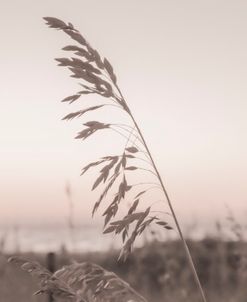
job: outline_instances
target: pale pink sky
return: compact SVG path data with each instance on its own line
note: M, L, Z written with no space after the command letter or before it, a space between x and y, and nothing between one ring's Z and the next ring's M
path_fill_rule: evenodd
M61 222L67 214L67 202L64 190L66 181L70 181L79 221L90 221L91 208L97 195L91 194L88 190L94 176L79 177L81 167L92 160L121 149L124 142L111 133L91 138L84 143L72 139L81 128L82 121L61 122L61 118L74 109L58 101L78 90L77 82L68 76L67 72L57 67L53 58L62 56L60 49L71 42L64 34L47 28L42 21L43 16L54 16L73 23L99 52L111 61L119 80L119 84L147 140L180 218L183 222L206 220L210 222L226 214L225 204L229 205L237 215L245 215L247 208L247 118L247 91L246 87L247 73L247 2L238 0L178 1L155 0L151 1L142 0L70 1L52 0L34 1L28 0L18 1L8 0L0 4L0 28L1 46L0 67L1 85L0 94L1 106L0 129L1 144L0 195L0 223L12 224ZM109 112L103 111L97 118L107 120ZM89 114L88 119L96 116ZM116 121L121 117L116 115Z

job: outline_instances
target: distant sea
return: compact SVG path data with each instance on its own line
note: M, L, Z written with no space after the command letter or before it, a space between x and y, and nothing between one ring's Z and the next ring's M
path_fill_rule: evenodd
M86 225L70 229L64 226L31 226L10 228L6 227L0 227L0 246L7 252L39 252L58 251L62 249L65 249L69 251L79 252L94 251L101 251L106 250L114 246L117 248L117 243L112 236L106 236L102 234L102 228L98 226Z
M72 230L64 226L40 226L30 227L32 226L10 228L0 226L0 249L2 249L6 252L14 253L19 252L57 252L60 250L66 250L76 252L101 251L106 251L110 249L117 249L121 247L121 236L115 236L111 234L106 235L102 234L102 227L93 225L83 225ZM173 239L176 235L176 231L170 231L162 232L162 237L158 233L157 238L161 240ZM193 233L190 233L188 237L195 239L200 239L205 236L205 232L197 228ZM151 239L149 231L137 240L137 245L141 245Z

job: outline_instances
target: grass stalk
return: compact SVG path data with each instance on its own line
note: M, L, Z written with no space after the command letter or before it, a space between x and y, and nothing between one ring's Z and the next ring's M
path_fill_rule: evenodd
M149 148L146 142L141 130L138 125L129 107L126 105L127 106L127 110L140 136L150 159L154 170L159 181L171 212L177 229L184 248L188 262L190 267L196 284L200 293L203 302L207 302L207 300L203 289L199 278L188 246L179 223L170 198L168 194L163 181L161 177L157 167L155 163ZM121 96L125 103L126 103L122 94L118 86L117 88Z
M63 50L75 52L74 54L80 57L62 58L56 59L60 66L67 67L72 73L72 77L83 80L82 81L88 85L81 84L86 89L64 99L63 102L68 102L72 103L85 94L95 93L113 102L118 107L127 113L132 123L131 130L127 130L127 135L118 130L111 128L112 124L104 123L95 120L84 123L85 128L77 134L76 139L84 140L96 132L106 129L112 129L117 132L127 140L122 155L106 156L95 162L90 163L81 170L83 175L90 167L95 167L104 163L105 166L100 170L100 174L92 186L92 190L96 189L99 185L106 184L103 192L93 208L92 214L94 215L101 203L115 183L116 180L122 179L112 201L103 214L105 217L104 233L109 233L122 234L124 245L119 257L126 259L131 250L137 236L139 236L151 223L155 223L167 229L172 229L166 221L161 221L158 216L150 216L151 205L142 212L138 207L140 198L147 190L142 191L137 194L127 214L122 219L115 221L112 220L118 212L119 206L125 195L134 185L127 184L127 171L135 170L139 168L131 165L128 167L127 162L130 158L135 159L135 154L139 151L145 157L144 161L149 161L153 171L149 170L156 176L159 181L159 185L165 196L183 245L188 262L203 302L207 302L206 298L194 265L191 254L183 234L175 212L162 179L141 130L138 125L122 94L117 82L117 78L110 63L106 58L102 59L97 50L93 49L87 41L71 23L67 24L61 20L47 16L45 19L49 27L61 30L67 34L75 41L79 43L80 47L73 45L66 46ZM75 112L69 114L62 119L70 120L76 117L80 117L87 112L96 110L104 106L104 104L98 106L94 106ZM145 151L137 143L138 137L141 144ZM132 229L131 235L128 231Z

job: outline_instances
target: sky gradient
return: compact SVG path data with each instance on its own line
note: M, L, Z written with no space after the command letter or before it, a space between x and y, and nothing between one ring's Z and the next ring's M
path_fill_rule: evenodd
M96 49L112 63L121 88L144 134L180 218L185 223L205 221L212 223L218 218L226 216L226 203L242 219L246 217L247 179L247 91L246 87L247 71L247 2L238 0L188 1L145 0L69 1L9 1L0 4L0 26L1 46L0 67L1 85L0 94L1 108L0 131L1 142L0 197L0 224L37 224L63 222L68 214L68 204L65 192L65 183L70 183L75 204L77 221L89 222L91 209L97 195L89 191L94 175L80 177L80 169L91 160L121 150L125 142L112 133L93 137L82 143L72 139L82 127L82 121L65 122L60 119L75 108L58 102L78 90L77 81L69 77L67 71L57 67L54 58L62 55L61 48L72 41L62 33L47 28L42 20L43 16L52 16L74 24ZM106 110L98 114L88 114L84 121L97 118L106 120L114 114ZM115 121L122 117L116 112Z

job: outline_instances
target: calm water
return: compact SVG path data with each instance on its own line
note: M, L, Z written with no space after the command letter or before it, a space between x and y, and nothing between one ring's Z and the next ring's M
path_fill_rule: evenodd
M29 251L37 252L58 251L65 247L69 251L79 252L94 251L105 251L111 248L117 248L121 247L121 236L115 236L111 234L106 235L102 234L102 227L94 225L83 225L72 230L64 226L43 226L9 227L0 226L0 250L13 253L16 252L31 252ZM178 235L174 230L170 231L161 231L152 236L149 231L145 233L137 240L136 244L141 245L155 236L155 238L162 241L165 240L172 239ZM200 239L204 237L208 234L208 228L199 228L198 227L187 229L186 236L195 239Z
M103 235L101 227L85 225L72 230L71 232L68 228L62 226L40 227L26 227L10 228L4 227L0 228L0 243L6 252L20 252L31 251L36 252L57 251L65 247L69 250L74 251L100 251L119 246L119 241L110 236Z

